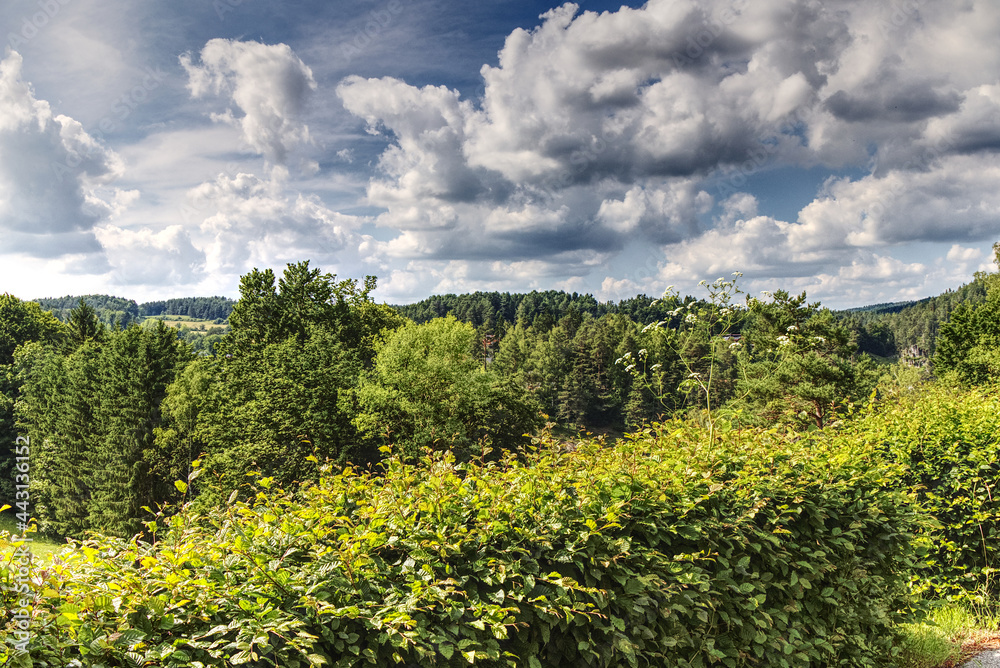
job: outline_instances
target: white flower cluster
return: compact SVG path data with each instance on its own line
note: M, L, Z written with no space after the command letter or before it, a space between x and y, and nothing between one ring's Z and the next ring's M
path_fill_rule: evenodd
M642 333L645 333L651 330L661 328L667 324L666 321L660 321L652 323L647 325L642 329Z

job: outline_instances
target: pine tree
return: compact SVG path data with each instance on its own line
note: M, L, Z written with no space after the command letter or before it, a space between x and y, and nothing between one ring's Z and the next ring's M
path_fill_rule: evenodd
M172 485L181 464L172 454L159 452L153 435L161 423L160 404L181 366L189 360L189 355L174 333L160 321L155 328L147 330L134 325L114 336L101 354L101 388L98 414L104 437L95 450L88 521L94 529L126 538L142 531L142 521L147 515L144 506L152 509L173 496Z
M15 359L20 398L16 405L17 432L29 439L31 446L31 485L30 492L33 515L45 531L51 531L54 517L54 502L58 497L58 487L52 482L59 473L58 454L63 442L59 427L59 417L65 410L67 381L64 359L54 348L37 343L32 343L19 349Z
M52 529L57 535L81 538L90 527L88 516L94 468L101 470L100 462L95 461L94 447L103 437L97 418L100 389L100 346L90 339L65 360L66 378L64 402L56 422L60 438L59 448L53 454L53 468L51 475L53 492L52 507Z
M71 347L75 349L89 341L101 339L104 334L104 326L99 320L96 310L88 304L81 298L77 307L70 312L67 324L68 338Z

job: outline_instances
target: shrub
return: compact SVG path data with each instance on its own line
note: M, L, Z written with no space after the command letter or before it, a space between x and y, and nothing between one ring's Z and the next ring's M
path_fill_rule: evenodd
M919 393L901 394L858 423L860 437L901 465L903 474L895 483L900 489L912 489L922 509L937 521L921 530L920 540L930 549L922 572L935 592L945 595L978 592L995 596L1000 590L994 574L1000 554L1000 497L993 491L1000 476L1000 393L995 389L980 388L967 390L937 384L928 386Z
M543 439L535 452L490 463L458 463L448 454L431 454L417 466L389 456L381 472L325 470L319 484L306 487L295 497L271 490L265 478L255 498L196 516L190 509L152 522L155 543L108 539L87 542L34 574L35 634L31 655L35 666L82 665L426 666L477 665L518 666L873 666L889 653L898 612L905 608L912 537L920 523L904 493L886 484L897 472L857 440L817 433L799 438L772 431L728 431L710 445L705 431L689 423L669 422L648 429L610 449L593 442L568 452ZM11 570L0 565L4 610L12 607ZM0 661L12 648L0 640Z

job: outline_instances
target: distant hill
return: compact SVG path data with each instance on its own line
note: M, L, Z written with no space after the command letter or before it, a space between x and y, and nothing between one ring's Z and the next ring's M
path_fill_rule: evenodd
M433 296L413 304L393 307L403 315L419 323L451 314L461 321L500 331L519 320L530 322L540 319L554 323L571 312L599 317L610 312L627 316L634 321L648 323L667 318L667 312L675 306L644 295L618 302L600 302L590 294L569 293L562 291L534 291L530 293L478 292L460 295L450 294ZM888 358L903 356L915 359L929 359L933 354L938 330L958 305L964 302L978 303L985 300L986 286L981 276L957 290L948 290L940 295L919 300L876 304L835 311L856 332L861 352Z
M117 323L123 326L127 326L140 319L140 307L134 300L106 295L92 295L72 296L68 295L63 297L34 300L44 309L50 311L62 321L66 321L71 310L77 307L81 299L95 310L101 322L109 325Z
M232 299L217 296L212 297L178 298L161 301L146 302L139 306L140 314L144 316L158 316L163 315L186 316L206 320L228 319L236 302Z
M66 320L71 310L77 307L81 299L96 310L101 321L107 324L118 323L125 327L146 317L170 315L183 316L205 320L227 320L236 301L225 297L190 297L148 302L140 304L133 300L106 295L94 295L68 296L35 300L43 309L51 311L62 320Z
M661 302L658 298L642 295L619 302L599 302L593 295L551 290L522 293L478 292L460 295L450 294L433 296L414 304L393 306L399 313L419 323L451 314L459 320L470 323L477 328L483 326L501 329L520 320L530 323L540 319L556 322L571 312L581 315L588 314L597 317L610 313L625 315L638 322L651 322L665 318L673 305Z
M520 320L531 323L537 319L554 323L571 313L598 317L611 313L624 315L637 322L648 323L667 318L667 312L674 307L646 294L617 302L600 302L593 295L550 290L526 293L488 292L436 295L412 304L392 306L399 313L419 323L451 314L463 322L500 332ZM964 302L978 303L985 300L986 286L982 276L970 283L923 300L882 303L834 311L857 333L860 351L888 358L899 356L929 359L933 354L938 330L958 305ZM155 316L184 316L201 320L223 321L229 318L236 300L224 297L189 297L139 303L133 300L106 295L83 295L35 300L64 321L81 298L96 310L101 321L107 324L118 323L124 326Z
M916 301L879 304L835 312L858 333L859 348L862 352L887 357L901 356L916 360L929 360L934 353L936 339L940 326L947 321L953 311L963 302L980 303L986 299L986 284L983 276L978 276L973 281L955 290L948 290L937 296Z
M921 302L926 301L932 298L926 298L922 300L916 300L877 304L859 307L850 308L843 311L845 313L858 313L883 314L896 313Z

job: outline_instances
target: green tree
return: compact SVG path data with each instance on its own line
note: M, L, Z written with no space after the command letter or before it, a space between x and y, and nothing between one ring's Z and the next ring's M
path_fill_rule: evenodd
M60 472L58 459L62 442L60 431L60 416L65 414L67 399L67 377L64 358L55 347L34 342L18 348L13 365L20 394L15 409L17 432L30 440L31 465L30 490L32 514L39 522L43 530L50 531L54 517L54 501L59 497L59 486L55 479Z
M241 299L234 305L230 320L231 331L217 343L217 360L206 368L214 377L205 386L206 397L198 406L194 435L188 436L180 421L161 438L187 440L207 451L206 471L218 478L218 493L243 486L251 472L275 478L278 484L289 486L315 476L317 468L307 458L330 459L341 462L354 455L369 459L373 453L359 453L357 432L351 420L354 410L352 393L363 370L372 366L377 346L384 334L406 321L389 307L374 303L369 294L377 287L375 277L367 277L362 284L353 279L341 280L303 263L289 264L278 281L271 270L254 270L241 279ZM189 407L197 402L185 398Z
M102 463L96 457L94 447L104 436L98 419L100 395L101 359L101 344L89 339L65 359L66 379L66 392L62 410L57 422L61 441L54 457L52 513L52 531L59 535L81 538L89 527L89 507L94 476L103 474Z
M977 385L992 381L1000 375L1000 293L991 292L986 302L978 305L962 304L951 315L950 319L942 326L938 337L934 362L935 372L941 375L954 371L964 383Z
M200 425L195 434L208 453L206 469L220 477L220 491L238 488L248 481L247 474L256 471L285 487L313 478L317 469L306 458L331 459L342 462L355 451L356 437L351 422L349 390L355 386L362 367L356 352L346 348L333 332L314 325L304 342L293 337L220 360L216 371L218 375L198 418Z
M185 482L192 471L191 462L199 458L205 448L205 443L198 438L198 430L201 423L201 415L212 392L216 379L216 359L208 357L199 357L184 367L167 389L161 405L162 423L153 430L158 450L177 453L177 460L180 465L186 461L187 465L179 479ZM188 494L193 494L194 490L188 490Z
M100 321L96 310L88 304L81 298L77 307L70 312L66 326L67 332L67 338L70 345L74 349L83 345L89 341L100 340L105 335L105 326Z
M9 294L2 294L0 298L0 365L12 364L14 352L18 346L31 341L57 341L64 335L65 329L55 316L45 311L35 302L24 302Z
M933 362L937 374L956 373L961 380L968 384L982 384L993 381L1000 373L1000 273L977 273L975 280L986 288L986 299L980 303L968 301L961 304L952 312L949 320L941 326ZM993 246L996 262L1000 266L1000 241Z
M345 348L356 351L363 363L370 363L374 356L374 344L383 331L402 325L406 320L388 307L374 303L369 294L378 286L375 277L367 276L362 285L355 279L336 280L336 276L309 267L309 261L288 265L276 285L274 271L255 269L241 278L240 299L234 306L230 319L231 332L218 344L221 355L242 354L252 349L293 338L301 343L311 336L314 326L333 333Z
M191 357L190 352L178 339L174 330L159 322L155 328L130 327L114 336L102 350L100 399L96 410L104 437L95 447L93 455L95 466L92 478L88 519L90 527L110 535L127 537L142 531L142 521L147 513L143 507L152 508L177 496L173 484L187 467L187 452L164 451L154 438L156 430L163 423L160 408L168 387Z
M13 473L15 440L20 436L15 420L15 406L21 391L21 382L18 370L14 365L14 355L19 346L32 342L57 342L64 336L64 327L53 315L42 310L38 303L22 301L9 294L2 294L0 298L0 505L14 501L14 480Z
M836 414L838 408L858 396L856 382L858 378L853 360L857 347L847 326L826 309L821 309L818 303L807 304L805 292L795 297L782 290L777 290L769 303L755 299L749 301L748 323L744 328L741 341L739 390L750 414L765 421L785 422L822 427Z
M485 447L496 449L512 449L525 442L523 434L538 424L537 409L515 383L483 367L472 351L476 335L474 328L450 316L421 324L411 323L393 332L378 352L374 368L357 392L360 411L354 422L366 439L378 445L394 444L401 447L408 457L419 457L424 448L451 450L461 457L482 456Z

